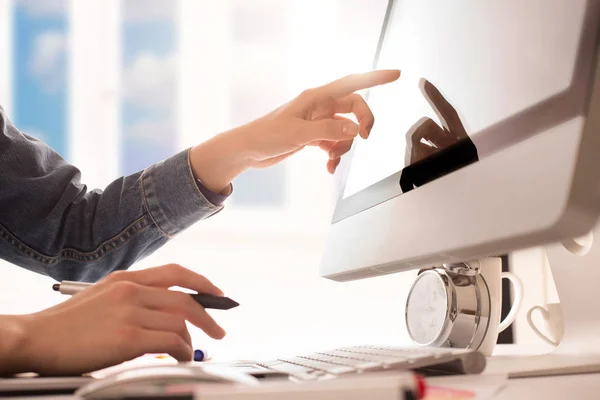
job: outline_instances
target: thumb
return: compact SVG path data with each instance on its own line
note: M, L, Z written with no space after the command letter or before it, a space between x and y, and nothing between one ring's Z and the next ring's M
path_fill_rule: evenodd
M359 131L359 125L347 119L332 119L328 118L315 121L304 121L299 131L301 141L306 144L318 140L338 141L349 140L357 136Z

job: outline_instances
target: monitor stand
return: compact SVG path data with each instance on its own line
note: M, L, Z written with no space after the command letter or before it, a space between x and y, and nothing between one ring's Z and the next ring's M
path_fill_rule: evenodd
M547 246L546 252L562 308L565 329L562 341L551 353L537 356L503 357L492 357L488 365L491 372L504 372L515 378L600 372L600 224L587 236L584 245L571 239L558 244Z

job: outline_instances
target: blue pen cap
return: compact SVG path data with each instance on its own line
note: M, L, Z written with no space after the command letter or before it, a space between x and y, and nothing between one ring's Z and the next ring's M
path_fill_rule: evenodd
M194 361L199 362L204 361L208 359L208 356L206 351L200 349L196 349L195 351L194 349Z

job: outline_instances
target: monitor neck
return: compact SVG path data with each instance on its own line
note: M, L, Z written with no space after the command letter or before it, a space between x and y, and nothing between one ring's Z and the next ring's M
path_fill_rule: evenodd
M518 378L600 372L600 224L591 232L592 241L583 246L572 240L567 240L562 243L550 245L545 248L560 302L564 324L564 333L561 341L551 353L536 356L492 357L488 363L488 372L507 373L510 377Z
M556 354L563 354L576 355L581 354L598 356L600 362L600 223L585 239L583 244L570 239L557 244L546 247L546 252L558 294L562 310L565 330L563 338L555 350Z

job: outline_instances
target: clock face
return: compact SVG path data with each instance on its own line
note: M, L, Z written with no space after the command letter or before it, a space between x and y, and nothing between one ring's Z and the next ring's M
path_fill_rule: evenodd
M414 341L421 345L427 345L439 337L445 325L448 308L448 299L444 283L438 273L430 270L419 275L412 288L407 302L406 311L406 320L409 333Z

